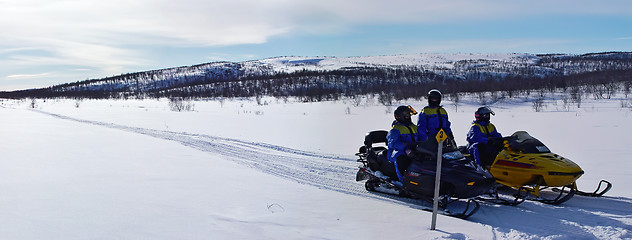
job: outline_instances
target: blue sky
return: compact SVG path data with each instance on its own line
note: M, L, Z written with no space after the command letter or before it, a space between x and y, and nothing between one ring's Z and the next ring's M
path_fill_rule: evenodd
M0 90L15 90L49 86L57 84L111 76L125 73L218 61L243 61L279 56L362 56L425 53L567 53L576 54L607 51L632 51L632 0L598 1L566 0L560 1L454 0L438 1L416 0L318 0L182 0L178 1L160 0L0 0Z

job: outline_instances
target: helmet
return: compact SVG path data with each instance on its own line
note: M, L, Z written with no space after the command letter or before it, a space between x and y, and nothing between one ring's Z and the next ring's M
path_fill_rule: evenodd
M440 91L436 89L433 89L428 92L428 100L429 106L436 107L438 107L439 106L441 101L442 95Z
M485 106L485 107L479 107L475 113L475 117L476 121L485 122L489 122L490 120L490 113L491 115L495 115L495 114L489 107Z
M417 112L410 106L399 106L394 112L394 116L396 120L397 121L404 124L410 124L412 123L411 116L417 114Z

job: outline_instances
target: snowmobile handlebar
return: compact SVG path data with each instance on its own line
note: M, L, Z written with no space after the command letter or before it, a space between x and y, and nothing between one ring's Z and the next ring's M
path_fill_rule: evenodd
M415 149L418 153L431 156L436 158L438 147L438 142L433 139L429 138L427 140L415 143L416 146ZM456 145L453 140L447 140L443 142L443 151L446 152L459 151L457 146Z

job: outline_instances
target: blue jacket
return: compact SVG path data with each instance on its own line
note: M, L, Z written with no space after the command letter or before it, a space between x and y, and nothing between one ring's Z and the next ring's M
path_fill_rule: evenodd
M451 128L451 124L448 118L447 112L444 108L440 107L435 107L425 106L419 115L418 119L417 126L422 133L427 136L433 136L439 131L442 127L446 133L451 136L453 135Z
M388 159L392 162L396 162L399 155L405 154L405 150L410 147L411 147L412 143L426 140L427 137L421 133L417 131L417 126L413 124L406 126L396 121L393 121L392 128L387 135L388 153Z
M490 137L502 138L502 136L496 129L494 125L490 122L480 122L474 121L471 126L470 130L468 132L466 139L468 143L467 147L469 148L471 146L475 143L481 143L486 144Z

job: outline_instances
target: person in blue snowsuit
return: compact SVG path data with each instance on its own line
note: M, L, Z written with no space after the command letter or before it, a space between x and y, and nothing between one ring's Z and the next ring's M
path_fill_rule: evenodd
M419 132L416 125L412 123L411 116L417 113L411 106L399 106L394 113L395 121L393 121L391 130L387 133L388 156L388 160L394 163L397 176L399 181L403 183L403 175L415 156L415 143L426 140L427 136L421 132Z
M429 137L433 137L438 133L440 129L443 129L448 136L451 141L454 141L454 138L447 112L440 104L441 103L442 95L440 91L436 89L433 89L429 91L427 96L428 100L428 106L424 107L418 117L417 126L420 132Z
M467 135L466 139L468 143L467 145L468 153L472 154L476 163L482 166L488 166L492 164L494 159L501 149L502 139L502 135L497 130L495 126L490 121L490 115L496 115L489 107L479 107L475 113L475 118Z

